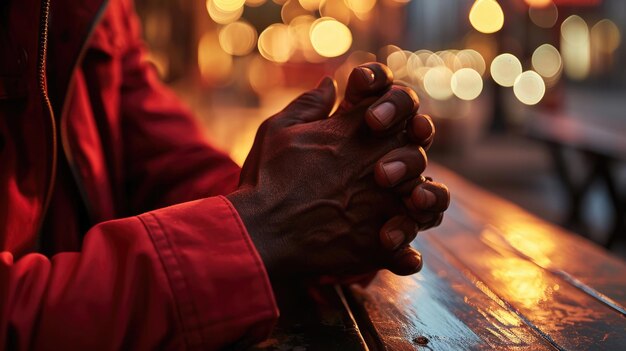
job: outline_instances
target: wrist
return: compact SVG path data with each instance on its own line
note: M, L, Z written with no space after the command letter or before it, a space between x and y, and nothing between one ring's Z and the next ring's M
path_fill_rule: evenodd
M246 228L247 232L264 264L267 272L270 277L275 274L278 265L272 241L273 237L265 223L267 223L267 215L262 206L263 202L260 196L253 189L239 189L234 192L226 196L238 213L242 221Z

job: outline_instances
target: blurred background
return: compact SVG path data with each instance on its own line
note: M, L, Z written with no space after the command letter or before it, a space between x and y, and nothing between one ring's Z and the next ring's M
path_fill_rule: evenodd
M386 63L394 73L395 79L413 87L421 98L421 111L434 117L438 135L429 157L476 183L543 218L585 236L626 258L626 93L626 49L621 40L626 26L626 0L309 0L136 0L137 11L143 21L144 37L151 51L150 58L161 76L198 115L210 139L242 165L251 146L258 125L306 89L313 88L324 75L335 77L342 92L352 67L372 60Z

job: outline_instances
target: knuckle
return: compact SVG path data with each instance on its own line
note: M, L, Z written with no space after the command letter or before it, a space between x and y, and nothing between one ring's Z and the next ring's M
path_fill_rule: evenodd
M297 108L304 108L304 109L312 107L316 107L324 103L324 100L321 94L318 91L314 90L313 91L309 91L301 95L297 100Z
M259 133L268 131L275 122L276 116L271 116L273 117L268 118L261 123L258 130Z
M261 126L260 126L259 130L263 130L265 132L272 132L276 130L279 126L281 122L280 114L271 117L262 122Z

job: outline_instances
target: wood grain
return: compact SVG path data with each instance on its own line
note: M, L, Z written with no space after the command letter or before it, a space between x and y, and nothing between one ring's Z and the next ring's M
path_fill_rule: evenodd
M525 350L546 349L569 350L617 350L626 348L626 319L622 311L626 298L626 264L602 248L543 221L517 207L466 182L452 173L438 166L430 166L429 173L434 179L447 184L453 195L453 201L442 225L419 236L414 245L423 253L425 264L423 271L413 277L397 277L387 272L381 273L367 289L352 288L354 311L362 330L366 330L373 349L392 350L412 350L422 347L414 342L420 335L430 340L427 346L434 350Z

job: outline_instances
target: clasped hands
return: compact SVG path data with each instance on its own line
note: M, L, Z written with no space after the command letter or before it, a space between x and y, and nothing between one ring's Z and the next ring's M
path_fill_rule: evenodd
M383 64L371 63L355 68L350 75L343 100L336 111L330 115L336 102L336 88L333 79L325 78L316 89L306 92L292 102L282 111L265 121L258 130L254 144L241 172L239 189L227 196L239 213L272 279L293 277L350 276L367 273L385 268L399 275L413 274L422 268L421 255L409 245L419 231L439 225L451 198L446 186L421 176L428 163L426 153L434 138L435 128L430 117L416 113L420 104L416 95L410 88L394 85L391 71Z

